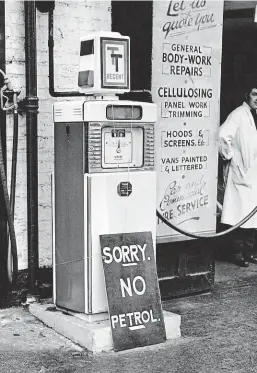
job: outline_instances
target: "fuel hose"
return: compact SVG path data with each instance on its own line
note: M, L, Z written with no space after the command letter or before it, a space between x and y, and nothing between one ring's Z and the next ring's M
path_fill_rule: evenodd
M18 137L18 113L17 96L16 92L13 96L13 138L12 155L11 176L10 195L10 199L11 217L14 222L15 196L16 183L17 163L17 159ZM15 259L12 254L12 248L10 251L11 245L10 232L9 228L7 232L8 246L8 263L7 268L9 283L13 283L13 270Z
M7 220L9 228L10 239L11 243L11 249L13 260L13 274L12 279L14 285L16 282L18 270L17 246L14 226L14 222L12 218L11 206L10 203L8 191L6 175L4 162L3 155L2 142L1 127L0 130L0 179L2 187L5 206L6 210Z
M9 244L9 239L10 237L12 260L12 277L9 272L10 272L9 263L7 263L8 269L8 275L9 281L11 276L12 285L15 286L16 285L18 270L18 262L17 245L14 224L14 197L12 202L10 202L8 191L7 180L4 160L3 153L1 124L0 127L0 182L2 186L4 202L7 217L8 229L7 239ZM1 89L0 98L0 102L1 110L5 111L10 110L14 108L14 121L17 127L14 131L18 130L18 118L16 97L17 91L13 97L15 98L14 102L10 105L9 97L4 94L5 89L10 92L14 92L10 81L5 74L0 68L0 72L4 80L4 85ZM3 100L3 96L7 100L4 106ZM15 192L15 188L12 187L12 194L16 193Z
M232 232L237 229L249 220L257 211L257 205L249 214L235 225L231 227L230 228L218 233L205 235L200 235L192 233L182 229L175 225L171 223L166 219L162 216L158 209L156 211L156 215L161 221L174 230L182 234L192 238L203 239L207 239L220 237L228 234Z

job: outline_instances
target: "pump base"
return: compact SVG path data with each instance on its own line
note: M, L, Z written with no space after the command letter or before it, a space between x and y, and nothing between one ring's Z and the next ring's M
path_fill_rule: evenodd
M82 347L85 348L94 353L99 353L105 351L109 351L113 350L113 346L110 323L109 324L109 319L94 321L88 321L84 319L88 315L80 314L64 314L62 310L58 309L54 312L55 306L52 304L40 304L34 303L29 306L29 312L49 327L53 328L58 333L71 340ZM180 337L181 335L180 327L181 323L181 316L167 311L163 311L164 318L167 338L167 341Z
M67 313L68 314L72 316L74 316L84 321L85 322L93 323L96 322L109 320L109 316L107 312L105 312L94 314L88 314L75 312L58 307L56 307L58 311Z

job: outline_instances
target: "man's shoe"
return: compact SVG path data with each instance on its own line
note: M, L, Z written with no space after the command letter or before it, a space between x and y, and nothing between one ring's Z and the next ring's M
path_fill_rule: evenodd
M247 257L246 261L251 262L249 263L257 264L257 258L255 258L252 254L251 256Z
M234 263L239 266L241 267L245 267L245 268L249 267L249 262L243 259L238 258L234 260Z

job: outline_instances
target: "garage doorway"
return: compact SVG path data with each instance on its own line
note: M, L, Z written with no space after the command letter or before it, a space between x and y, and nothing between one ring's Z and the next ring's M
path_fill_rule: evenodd
M232 110L241 105L244 99L244 94L249 82L257 79L257 42L257 23L254 22L256 1L224 1L224 8L223 36L222 51L221 82L220 117L220 123L222 124ZM240 268L229 262L229 242L224 238L217 253L215 282L219 282L237 280L257 274L257 266L251 263L249 268ZM219 191L222 191L222 169L223 163L221 159L219 161Z

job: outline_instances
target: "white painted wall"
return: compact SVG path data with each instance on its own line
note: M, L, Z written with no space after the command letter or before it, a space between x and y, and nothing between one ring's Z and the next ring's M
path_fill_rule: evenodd
M50 96L48 90L48 14L37 11L37 60L39 109L38 122L38 175L39 186L38 190L39 206L39 260L41 265L52 265L52 233L51 210L51 175L53 168L53 136L52 105L55 99ZM76 90L78 64L79 42L80 36L86 35L91 32L100 30L111 31L111 12L110 1L94 1L82 0L80 1L56 1L54 16L55 89L59 91L70 90ZM5 3L6 9L6 72L15 88L21 89L20 99L25 97L25 63L24 42L25 36L24 13L24 1L8 1ZM15 225L17 238L19 269L27 268L27 201L26 196L27 192L26 179L26 129L25 114L19 116L19 138L17 174ZM10 113L7 117L7 146L8 176L10 181L10 176L12 141L12 117Z

